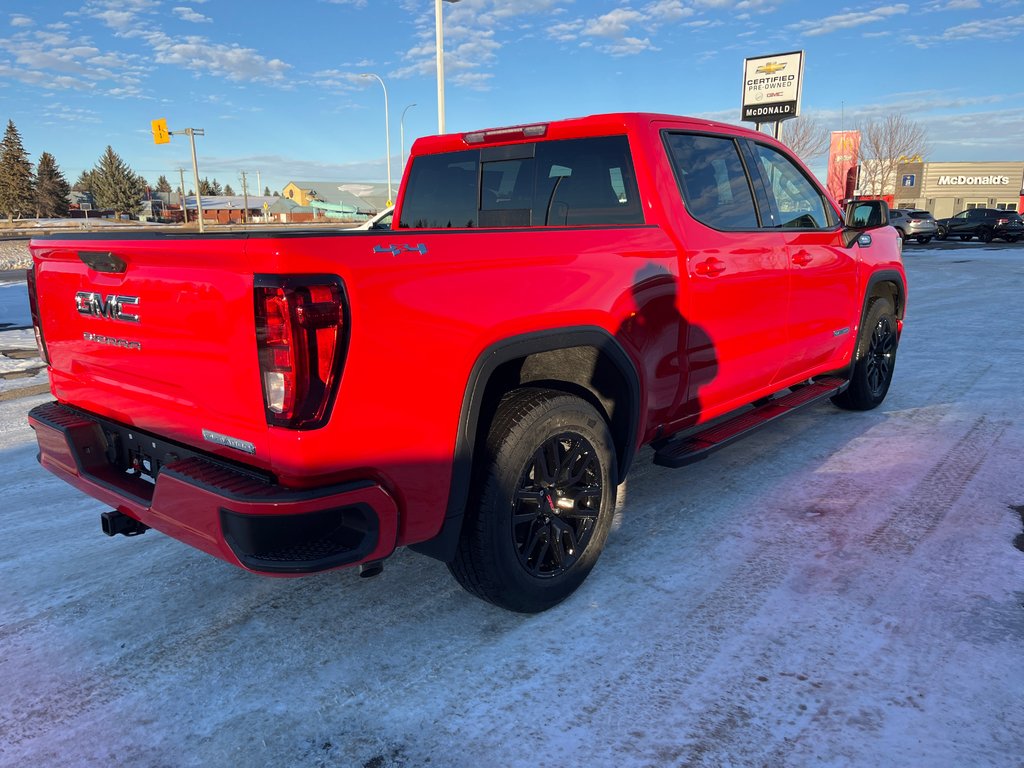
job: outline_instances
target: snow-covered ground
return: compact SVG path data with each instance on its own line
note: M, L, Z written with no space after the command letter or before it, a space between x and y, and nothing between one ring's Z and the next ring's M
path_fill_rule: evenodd
M97 517L104 508L40 470L25 413L46 396L0 402L0 532L0 766L622 766L1021 766L1024 753L1024 555L1013 543L1024 532L1024 400L1017 377L1024 365L1024 250L908 248L911 303L892 391L881 409L861 415L822 405L787 418L694 466L676 472L653 467L645 451L624 485L615 529L600 563L576 596L546 614L528 618L494 609L461 591L438 562L400 551L380 578L363 582L351 570L287 581L252 576L153 532L133 539L103 537Z

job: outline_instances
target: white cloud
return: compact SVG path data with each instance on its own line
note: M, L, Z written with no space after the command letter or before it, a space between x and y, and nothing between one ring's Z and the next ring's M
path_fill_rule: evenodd
M593 36L620 38L628 34L632 25L645 20L645 16L637 11L625 8L619 8L587 22L582 34Z
M647 51L656 51L660 49L652 45L648 38L624 37L617 41L606 45L599 46L599 50L615 57L620 57L638 54Z
M192 8L188 7L175 7L171 11L182 20L195 23L209 23L213 20L199 13Z
M861 12L852 12L830 16L819 20L809 20L790 25L786 28L801 32L808 36L818 36L842 30L850 29L867 24L882 22L892 16L906 14L910 7L906 4L894 4L896 5L883 6L871 11Z
M157 63L181 66L196 72L202 72L236 81L245 80L278 82L285 80L285 74L292 67L279 59L268 59L251 49L239 46L213 43L203 37L193 36L177 39L158 32L147 34L147 39L154 51Z
M12 14L10 18L10 25L13 27L28 27L34 25L34 21L29 17L19 14Z

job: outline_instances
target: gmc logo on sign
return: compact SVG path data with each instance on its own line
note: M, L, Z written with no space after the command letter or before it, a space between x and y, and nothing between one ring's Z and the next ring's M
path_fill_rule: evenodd
M105 298L100 293L80 291L75 296L75 303L76 309L80 314L130 322L140 322L139 316L130 310L139 306L139 297L129 296L111 295Z

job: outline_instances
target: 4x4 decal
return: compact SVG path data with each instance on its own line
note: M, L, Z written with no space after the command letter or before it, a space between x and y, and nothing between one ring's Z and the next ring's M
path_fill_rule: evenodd
M421 243L414 246L406 244L397 244L385 246L378 245L373 248L375 253L390 253L396 257L405 252L417 252L422 255L426 255L428 251L426 244Z

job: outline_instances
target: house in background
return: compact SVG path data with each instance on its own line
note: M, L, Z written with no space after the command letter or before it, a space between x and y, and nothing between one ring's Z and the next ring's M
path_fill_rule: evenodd
M316 208L322 210L326 216L354 221L364 220L373 216L385 208L389 200L387 184L366 182L305 181L291 181L282 189L282 197L293 202L299 206Z

